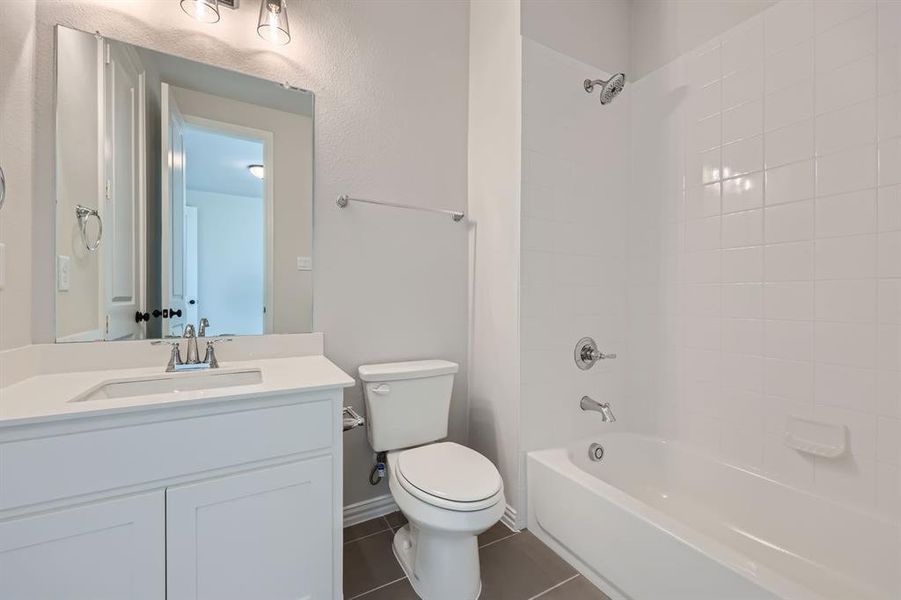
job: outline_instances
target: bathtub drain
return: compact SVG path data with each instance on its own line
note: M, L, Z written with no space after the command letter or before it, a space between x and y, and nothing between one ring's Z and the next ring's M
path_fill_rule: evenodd
M604 449L601 444L597 443L592 443L589 448L589 457L591 461L598 462L602 460L604 456Z

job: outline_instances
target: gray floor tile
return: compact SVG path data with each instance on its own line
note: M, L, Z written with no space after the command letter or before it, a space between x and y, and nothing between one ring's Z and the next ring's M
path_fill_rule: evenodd
M527 530L519 534L480 549L481 574L483 585L483 600L526 600L575 575L576 571Z
M348 543L344 545L344 597L349 598L390 582L403 576L403 572L394 556L391 545L393 538L393 534L390 530Z
M478 536L478 543L480 547L496 541L516 534L505 525L502 523L498 522L487 531Z
M407 519L400 511L396 511L385 516L385 518L393 530L397 530L407 523Z
M405 578L399 581L378 589L365 594L358 600L419 600L408 580Z
M540 596L537 600L611 600L604 594L585 578L580 575L575 578L556 588Z
M383 517L374 519L345 528L343 532L343 538L345 543L382 531L390 529L389 525Z

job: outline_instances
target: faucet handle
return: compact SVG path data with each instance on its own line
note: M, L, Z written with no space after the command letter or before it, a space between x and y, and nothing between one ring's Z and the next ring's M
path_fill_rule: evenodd
M594 364L600 360L611 359L616 359L617 355L614 353L605 354L599 350L595 341L589 337L584 337L577 342L574 352L574 357L576 365L583 370L590 369Z
M171 346L170 358L166 368L166 372L171 372L175 371L175 367L184 364L180 353L180 341L155 340L150 343L153 345L160 345L165 344Z
M206 340L206 349L205 356L203 360L210 368L218 368L219 364L214 349L215 344L223 342L231 342L233 338L223 337L211 339Z

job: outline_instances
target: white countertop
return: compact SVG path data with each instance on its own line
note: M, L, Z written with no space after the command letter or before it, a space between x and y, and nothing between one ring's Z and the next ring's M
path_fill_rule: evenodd
M84 401L72 401L91 389L112 381L158 375L177 376L182 374L165 374L162 366L91 371L69 372L37 375L0 389L0 427L45 422L74 417L96 416L140 411L161 407L182 406L271 395L294 391L300 392L354 386L354 380L322 355L227 361L220 361L220 372L259 369L262 375L262 383L210 389L186 391L111 399L99 399Z

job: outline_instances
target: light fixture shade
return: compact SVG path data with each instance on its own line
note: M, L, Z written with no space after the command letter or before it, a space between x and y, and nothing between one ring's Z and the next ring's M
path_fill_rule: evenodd
M220 16L218 4L218 0L181 0L180 5L183 11L187 14L204 23L215 23L220 20Z
M264 165L258 164L252 164L247 167L250 173L255 177L261 180L264 179L265 173Z
M286 0L262 0L258 24L258 33L260 37L277 45L284 45L290 42L291 38L290 34L286 4Z

